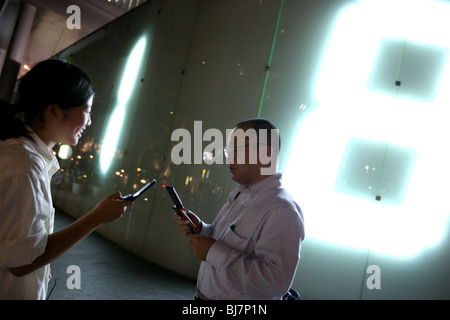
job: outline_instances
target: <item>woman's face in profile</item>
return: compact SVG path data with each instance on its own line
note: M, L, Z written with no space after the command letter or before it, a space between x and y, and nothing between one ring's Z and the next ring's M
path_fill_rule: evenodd
M72 108L66 112L66 116L62 125L64 126L64 130L62 130L62 135L59 142L66 143L70 145L76 145L81 137L83 132L91 123L90 113L91 111L93 96L91 96L86 103L78 107Z

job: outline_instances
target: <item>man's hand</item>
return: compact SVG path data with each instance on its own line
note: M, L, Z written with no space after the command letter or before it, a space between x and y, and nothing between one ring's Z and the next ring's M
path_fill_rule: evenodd
M203 261L206 260L206 257L211 247L216 241L216 240L210 237L203 236L191 235L189 244L190 244L192 251L196 258Z
M178 215L177 213L174 213L173 217L177 222L178 228L181 234L185 236L188 236L193 235L192 234L189 227L189 221L183 217ZM201 230L202 225L199 218L192 212L189 210L187 210L187 214L191 220L195 225L195 230L196 234L199 234ZM176 208L173 209L176 210Z

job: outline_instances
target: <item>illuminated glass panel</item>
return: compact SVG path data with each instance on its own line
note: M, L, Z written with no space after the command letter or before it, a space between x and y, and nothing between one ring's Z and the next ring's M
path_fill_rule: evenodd
M390 96L427 102L433 102L441 81L443 71L448 59L448 49L440 46L427 44L399 38L382 38L377 51L368 81L368 90L378 92Z
M413 255L439 242L446 228L450 209L450 184L450 150L447 146L450 130L446 120L450 118L450 73L448 59L450 40L445 31L450 29L450 4L446 2L419 0L363 0L342 10L329 42L317 79L315 89L318 105L300 124L283 177L284 182L299 202L304 212L308 237L352 247L367 249L387 254L401 256ZM361 166L370 170L371 166L384 168L372 176L358 171ZM370 182L376 184L375 192L367 190ZM349 165L351 170L341 168Z
M403 201L410 178L416 154L415 150L410 149L402 146L394 145L381 141L374 141L363 139L354 138L349 140L344 152L342 160L339 166L334 188L339 192L371 201L375 200L394 205L401 205Z

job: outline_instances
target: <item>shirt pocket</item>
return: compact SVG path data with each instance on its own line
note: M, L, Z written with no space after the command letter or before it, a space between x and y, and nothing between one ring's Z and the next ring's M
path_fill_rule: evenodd
M229 228L224 236L222 241L228 246L233 249L238 251L247 253L247 254L252 252L253 245L253 241L250 234L245 232L249 230L243 230L236 227L232 227L234 228Z

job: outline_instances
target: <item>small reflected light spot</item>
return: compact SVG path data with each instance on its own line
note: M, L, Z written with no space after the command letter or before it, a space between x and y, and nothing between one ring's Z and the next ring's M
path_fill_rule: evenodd
M66 144L62 144L64 145L61 145L59 150L58 155L61 159L65 160L70 158L72 154L73 151L71 146Z

